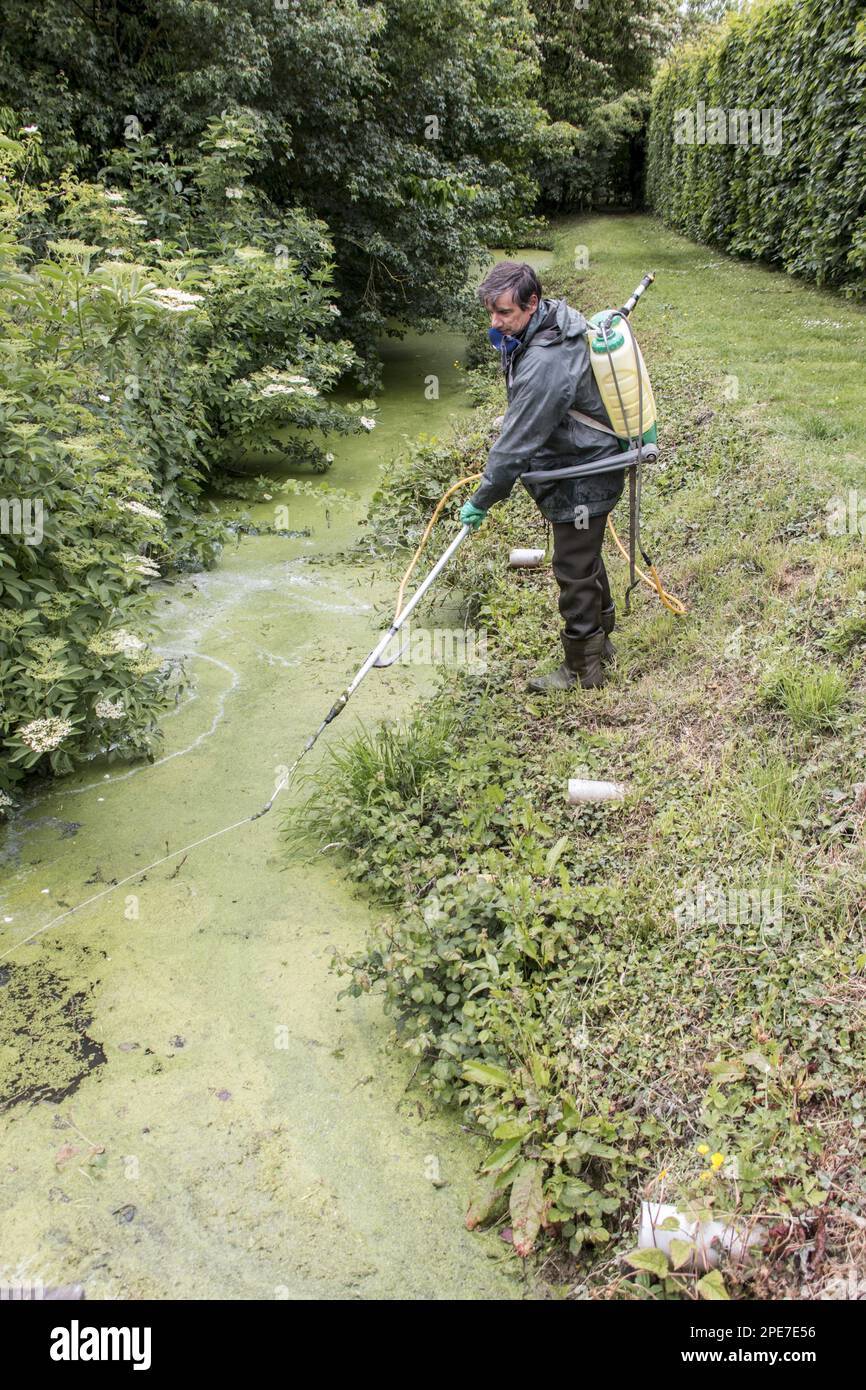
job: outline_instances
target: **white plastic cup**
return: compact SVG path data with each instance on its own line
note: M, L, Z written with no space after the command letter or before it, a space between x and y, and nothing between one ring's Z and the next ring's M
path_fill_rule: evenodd
M623 800L626 794L626 788L624 784L606 781L598 781L573 778L568 780L568 800L570 804L579 804L585 802L603 802L615 800Z

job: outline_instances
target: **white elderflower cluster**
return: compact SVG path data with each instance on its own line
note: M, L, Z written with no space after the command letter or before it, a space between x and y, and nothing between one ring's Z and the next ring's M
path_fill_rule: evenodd
M0 789L0 813L4 812L15 805L13 799L4 791Z
M327 307L333 315L337 316L341 316L341 310L334 304L329 304Z
M125 202L125 197L122 192L115 190L107 190L105 193L105 198L112 203L121 204Z
M161 572L154 560L149 557L138 555L126 555L123 562L137 573L149 579L161 577Z
M146 643L126 629L120 628L97 634L87 642L87 649L96 655L104 656L121 654L132 657L145 649Z
M296 393L295 387L280 383L270 383L261 389L260 395L264 397L270 397L276 395L292 395Z
M195 309L204 296L200 294L184 291L171 287L161 287L153 290L153 298L160 306L174 312L189 312Z
M276 395L290 395L299 393L315 396L319 395L318 388L310 384L308 376L298 373L281 372L271 369L261 375L268 377L266 383L260 389L259 394L263 397L268 397Z
M133 654L144 650L146 645L144 641L135 635L124 629L118 629L113 633L114 645L114 650L125 655Z
M121 508L134 514L144 516L154 520L162 521L162 514L159 512L138 501L132 500L124 500L119 503Z
M369 432L375 428L376 422L373 418L362 416L360 418L360 423L363 428Z
M57 748L72 731L72 723L65 718L50 716L32 721L17 731L20 738L32 751L39 753L50 752Z
M122 700L113 701L107 698L96 701L95 708L96 716L102 719L116 720L123 717L125 712L125 707Z

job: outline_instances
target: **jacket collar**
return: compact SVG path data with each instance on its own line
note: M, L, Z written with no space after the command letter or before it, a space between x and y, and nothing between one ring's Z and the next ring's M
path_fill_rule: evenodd
M501 330L491 327L488 331L488 339L499 350L502 369L509 381L515 355L521 350L525 349L537 332L545 328L560 328L559 317L565 304L565 300L551 300L542 298L520 337L504 334Z
M558 312L561 301L542 298L527 325L522 339L523 345L527 346L536 333L543 329L557 326L557 320Z

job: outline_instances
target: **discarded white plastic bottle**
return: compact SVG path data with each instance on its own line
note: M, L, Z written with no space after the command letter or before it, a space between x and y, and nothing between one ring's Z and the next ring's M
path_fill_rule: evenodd
M719 1220L698 1221L679 1212L674 1205L642 1201L638 1249L656 1248L669 1254L671 1239L692 1242L695 1247L687 1263L690 1267L703 1271L718 1266L720 1251L726 1251L731 1259L739 1262L745 1259L750 1248L763 1245L767 1238L767 1228L756 1224L749 1228ZM679 1224L677 1229L665 1230L660 1227L669 1218L674 1218Z

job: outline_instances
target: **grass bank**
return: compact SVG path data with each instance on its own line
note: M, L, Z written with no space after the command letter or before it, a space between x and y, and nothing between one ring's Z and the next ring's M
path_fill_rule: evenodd
M520 488L492 514L454 567L467 621L486 634L486 662L446 671L440 694L404 729L387 724L335 749L287 832L342 855L348 872L392 911L356 958L339 962L353 992L380 988L426 1084L490 1136L490 1151L466 1223L499 1221L516 1254L537 1260L548 1283L569 1297L845 1297L866 1267L866 1205L860 1161L864 1103L864 779L862 755L866 563L855 485L864 461L859 401L866 322L862 310L776 274L707 253L641 216L561 222L544 288L590 311L622 300L648 268L659 273L637 321L660 407L661 458L644 484L644 538L669 588L688 604L688 617L676 619L643 587L622 617L626 567L612 552L609 567L618 604L617 665L603 691L527 696L524 678L557 651L556 587L550 571L508 572L509 546L544 543L544 522ZM421 440L398 462L371 513L371 533L394 545L412 539L445 485L483 465L503 391L489 362L473 372L478 418L448 441ZM748 1265L702 1274L686 1245L632 1260L641 1199L763 1228L763 1249ZM623 780L630 790L625 804L568 808L564 788L569 774Z

